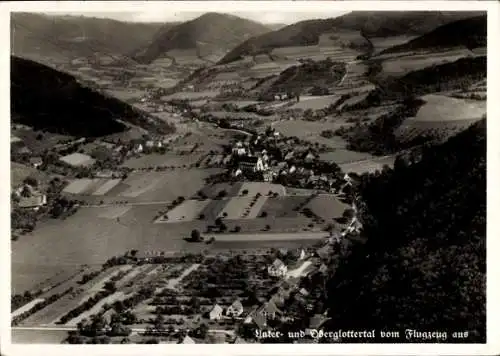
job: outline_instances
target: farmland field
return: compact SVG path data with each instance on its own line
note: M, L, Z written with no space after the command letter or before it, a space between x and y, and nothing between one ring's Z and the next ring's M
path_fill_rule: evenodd
M128 212L131 208L131 206L116 206L114 207L105 207L101 209L100 208L100 212L98 216L101 218L111 219L115 219L120 217Z
M307 208L311 209L312 212L321 218L327 221L342 216L344 211L348 206L340 201L336 196L328 194L321 194L314 198L311 202L306 205Z
M161 97L162 101L167 101L177 99L195 100L199 100L207 98L211 98L215 97L219 95L219 91L208 91L192 92L182 91L174 94L169 95Z
M220 235L216 238L218 242L235 241L261 241L300 240L307 240L312 239L314 240L323 239L329 235L325 232L305 232L297 234L293 233L279 233L257 234L228 234Z
M203 212L199 213L204 215L206 221L212 221L216 219L227 204L227 200L225 199L221 199L219 200L211 200L207 206L201 211Z
M294 104L289 108L294 109L299 109L306 110L308 109L317 110L325 108L335 103L340 97L337 95L328 95L326 96L315 96L317 97L312 96L308 97L309 96L302 96L300 102Z
M223 217L226 212L227 216L225 219L230 220L239 219L243 218L244 211L249 205L253 198L253 196L247 196L243 197L234 197L228 200L227 204L219 214L219 217Z
M445 52L438 54L433 54L431 55L427 54L417 55L401 56L394 58L390 58L382 62L382 72L386 75L396 75L400 76L413 71L422 69L430 66L453 62L459 59L470 55L472 53L467 50L455 50L453 51Z
M390 37L378 37L370 38L370 43L371 41L373 45L376 52L382 51L382 50L408 42L415 38L415 36L394 36Z
M345 141L338 137L326 138L320 136L321 132L325 130L335 130L344 124L343 123L331 122L317 122L302 120L287 120L285 121L277 122L273 127L284 136L289 137L295 136L301 139L315 143L324 144L332 148L345 148Z
M373 157L371 154L367 153L353 151L345 149L335 149L334 151L322 153L320 155L320 160L329 162L333 162L339 164L355 161L369 159Z
M486 101L469 100L463 99L458 99L440 95L426 95L421 98L426 102L420 109L414 119L408 119L411 121L451 121L460 120L479 119L486 114Z
M202 190L207 197L212 199L216 197L222 191L226 191L226 196L230 197L239 195L243 184L242 182L237 182L233 183L219 183L205 186Z
M267 199L261 210L263 213L264 211L269 215L277 218L286 217L292 218L299 216L299 212L294 210L294 208L298 207L309 198L306 196L284 196L282 197L271 198Z
M19 329L12 329L11 334L11 342L17 344L60 344L66 339L68 334L67 331L61 330L56 331L52 330L41 330Z
M165 153L167 154L153 154L145 155L138 157L134 157L129 159L124 162L122 166L135 169L145 168L159 166L175 166L177 167L187 165L195 164L203 155L203 153L197 153L180 155L170 152Z
M372 173L377 171L382 170L384 165L388 165L389 167L393 167L394 163L395 157L383 157L381 158L377 158L350 163L339 164L339 165L343 172L362 174L367 172Z
M142 202L153 201L171 201L180 196L188 197L194 194L203 187L205 178L215 173L220 172L220 169L214 168L206 169L172 170L161 172L134 172L118 186L123 185L128 186L126 190L120 193L116 198L123 197L130 201ZM112 193L114 189L109 192Z
M156 222L165 223L176 223L184 221L191 221L196 219L203 210L210 202L210 200L184 200L181 204L177 206L166 214L166 218L162 217Z

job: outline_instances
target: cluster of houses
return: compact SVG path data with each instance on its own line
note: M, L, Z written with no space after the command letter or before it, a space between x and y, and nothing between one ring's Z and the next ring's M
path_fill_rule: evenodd
M244 313L244 309L242 304L240 300L235 300L224 312L224 308L217 304L212 308L208 315L210 320L220 320L225 316L231 318L235 318L239 317Z
M309 147L297 146L296 141L290 138L281 139L279 133L274 130L271 130L265 134L258 135L255 141L236 142L232 148L231 156L227 157L229 163L233 157L237 159L238 165L233 172L233 176L245 176L251 173L261 173L263 181L270 182L279 182L278 179L283 176L292 177L300 187L327 191L331 193L335 193L340 190L338 186L339 178L338 173L333 170L325 168L326 163L319 161L319 157L317 153ZM276 157L272 152L280 151L281 157Z

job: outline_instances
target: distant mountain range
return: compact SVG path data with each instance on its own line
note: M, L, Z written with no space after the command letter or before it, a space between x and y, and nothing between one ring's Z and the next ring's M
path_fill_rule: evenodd
M422 35L431 31L442 25L461 19L472 17L477 13L471 12L447 12L422 12L353 12L336 18L316 20L307 20L290 25L276 31L269 32L252 38L242 43L226 55L220 62L222 64L231 62L247 56L270 52L274 48L298 46L318 45L320 35L327 33L334 33L341 30L359 31L365 38L399 36L404 35Z
M380 54L407 52L428 49L457 47L462 46L471 49L481 47L486 47L487 43L487 16L483 15L456 21L441 26L428 33L414 39L406 43L383 50Z
M98 53L116 56L125 55L137 48L146 45L154 36L160 28L164 29L176 25L161 23L141 23L123 22L110 19L95 18L80 16L53 16L31 13L11 13L11 51L13 55L29 58L38 59L45 57L60 59L73 59L81 57L91 57Z
M208 53L216 51L226 51L233 48L250 37L257 36L271 31L271 29L262 24L235 16L226 14L212 13L207 13L197 18L180 24L176 26L166 26L159 29L154 38L148 45L138 49L134 55L139 62L146 63L150 63L168 52L172 50L183 50L194 49Z

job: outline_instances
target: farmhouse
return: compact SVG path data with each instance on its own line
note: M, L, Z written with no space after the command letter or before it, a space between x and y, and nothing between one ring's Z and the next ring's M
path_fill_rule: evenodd
M209 315L210 320L217 320L221 319L223 311L223 308L217 304L216 304L210 312Z
M267 319L262 313L257 310L256 310L249 314L249 316L244 320L244 324L254 324L258 329L262 330L266 328L267 326Z
M238 300L237 300L231 304L228 308L226 312L226 314L227 316L236 317L240 316L243 312L244 311L242 303Z
M276 259L269 267L268 265L268 273L270 276L277 277L283 277L287 272L287 267L280 259Z
M37 210L42 206L46 205L47 203L47 199L46 195L37 193L39 194L37 194L27 197L25 197L21 196L20 199L18 207L25 209L32 209Z
M95 160L89 156L84 154L78 153L74 153L60 158L60 160L67 164L71 166L90 166L94 164Z
M30 159L30 163L34 168L38 168L39 167L43 164L43 161L41 157L31 157Z
M180 341L180 344L195 344L195 342L192 338L187 335Z
M257 309L257 313L260 314L266 318L266 321L275 318L282 313L276 305L274 301L270 300Z

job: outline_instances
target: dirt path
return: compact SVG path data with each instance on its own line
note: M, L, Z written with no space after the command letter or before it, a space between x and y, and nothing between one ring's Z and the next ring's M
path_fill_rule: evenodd
M288 271L285 277L285 279L294 278L300 278L304 272L312 263L311 261L305 261L301 266L293 270Z

